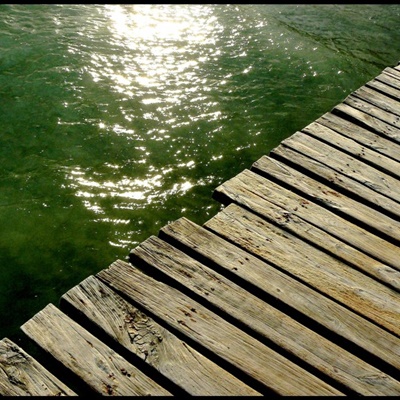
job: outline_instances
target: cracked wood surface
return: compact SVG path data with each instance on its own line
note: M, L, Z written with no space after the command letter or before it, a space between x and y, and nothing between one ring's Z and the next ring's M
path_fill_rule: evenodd
M295 364L203 306L199 303L176 289L145 274L138 269L127 263L119 260L115 262L106 270L100 271L97 276L118 291L138 302L148 311L155 314L169 325L196 342L261 384L267 389L282 395L341 395L341 392ZM290 380L283 378L290 376Z
M336 345L254 295L249 291L234 283L225 277L159 238L152 236L131 251L130 258L132 264L137 265L145 264L165 274L210 302L219 309L231 316L261 335L317 369L322 373L337 381L357 393L363 395L395 395L400 393L400 383Z
M49 304L21 327L22 331L56 359L73 372L98 394L105 395L143 395L154 395L167 396L171 394L160 386L136 367L128 362L121 356L83 328L53 305Z
M262 395L217 365L194 349L116 293L95 277L91 276L70 290L62 296L62 300L82 313L99 328L103 330L114 340L136 355L183 389L191 395L246 396Z
M271 265L232 243L228 242L214 233L195 224L184 217L165 226L161 231L161 237L178 247L190 252L191 256L208 264L216 265L227 273L235 275L245 281L244 285L251 284L265 293L272 298L271 303L275 304L277 300L308 317L340 336L345 338L355 345L364 348L367 352L380 358L400 370L400 339L351 311L329 298L303 284Z
M8 338L5 338L0 341L0 396L76 396L76 393L69 388L20 347Z
M400 297L397 291L392 290L346 264L300 239L292 234L272 224L250 212L234 204L231 204L207 222L205 226L228 240L232 241L241 247L275 265L298 279L314 288L397 335L400 335Z

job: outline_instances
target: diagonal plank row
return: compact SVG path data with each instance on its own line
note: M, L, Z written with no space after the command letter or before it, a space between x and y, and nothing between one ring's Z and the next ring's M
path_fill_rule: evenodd
M157 236L152 236L130 251L129 262L119 260L72 288L61 297L59 307L50 304L23 325L21 331L72 375L67 381L51 364L46 368L6 337L0 343L0 395L79 395L79 383L97 395L234 395L255 396L275 394L284 395L400 395L400 66L384 69L381 74L351 94L339 105L287 139L247 169L217 187L212 196L222 204L221 211L201 226L183 217L163 227Z

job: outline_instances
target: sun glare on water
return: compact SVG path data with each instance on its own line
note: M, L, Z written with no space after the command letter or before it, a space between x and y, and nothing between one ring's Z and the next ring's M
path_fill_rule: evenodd
M213 45L216 36L212 32L219 27L210 5L105 5L100 8L103 20L107 21L107 30L98 28L108 46L98 46L84 50L89 61L83 70L91 78L93 83L113 92L118 99L119 111L122 119L115 124L107 114L96 123L99 133L124 138L132 149L136 150L134 163L146 167L146 174L139 177L122 173L122 161L110 160L108 169L110 174L98 173L93 169L87 170L78 165L68 167L66 175L76 196L81 198L85 207L105 220L110 220L107 210L102 204L110 204L110 198L114 209L132 209L145 206L151 203L164 201L168 196L185 193L196 184L183 174L176 171L184 168L195 168L196 164L184 147L175 151L175 159L161 169L152 165L153 141L169 141L171 129L187 126L200 118L217 119L221 114L219 110L207 111L216 106L207 101L207 81L196 72L210 57L217 57L218 53ZM144 130L136 127L135 121L141 119L153 123L152 129ZM183 103L193 104L191 112L177 114ZM166 183L166 178L172 173L180 179ZM130 106L134 100L138 104L137 109Z

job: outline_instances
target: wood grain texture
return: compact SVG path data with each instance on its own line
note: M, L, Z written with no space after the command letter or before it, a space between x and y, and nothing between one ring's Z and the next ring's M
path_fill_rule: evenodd
M320 206L315 205L285 189L281 188L277 184L250 171L244 171L216 188L214 196L227 205L233 202L260 215L269 221L296 235L344 261L370 276L374 277L382 283L400 292L400 272L373 258L347 243L356 244L354 239L357 235L348 223L344 222L336 216L325 212ZM323 217L324 222L329 222L329 228L317 225ZM371 247L367 242L364 246L358 246L369 251ZM381 243L380 239L376 249L382 250ZM298 206L303 203L304 207ZM334 236L328 232L332 232Z
M257 183L260 193L269 189L262 186L268 186L274 189L272 193L279 197L280 204L295 214L337 238L365 253L398 270L400 269L400 260L398 256L398 246L363 228L337 214L338 211L378 230L390 237L398 238L399 231L395 231L399 223L382 214L370 209L362 204L350 201L346 196L322 184L317 183L297 170L269 157L263 157L252 165L252 170L277 179L284 184L301 191L301 195L297 194L274 183L270 180Z
M129 264L119 260L115 262L106 270L101 271L96 275L109 285L140 304L147 310L162 318L166 323L227 362L257 381L268 390L284 395L340 395L340 392L290 361L209 310L178 290L143 273L138 269ZM291 376L288 382L287 376Z
M76 396L76 393L69 388L22 349L8 338L3 338L0 342L0 396Z
M87 317L90 321L131 352L143 360L191 395L240 396L247 396L262 395L257 392L202 355L186 343L180 340L173 334L144 313L125 300L98 279L92 275L63 295L61 305L66 302Z
M308 125L301 131L312 136L316 139L320 140L333 147L355 158L367 163L373 167L398 179L400 178L400 163L360 143L353 139L340 134L316 121ZM389 147L392 143L386 143Z
M217 265L229 274L235 274L247 283L253 285L271 297L289 306L354 344L375 355L400 370L400 339L351 311L329 298L301 283L287 274L282 272L266 261L262 260L234 244L210 231L205 227L201 227L185 218L181 218L163 227L160 233L162 237L190 252L191 256L213 265Z
M41 347L48 352L85 382L88 386L101 395L125 396L138 395L154 395L167 396L171 394L95 337L75 322L53 305L50 304L20 327L24 332Z
M381 74L377 76L377 77L373 80L382 82L389 86L399 89L400 89L400 76L394 76L394 75L390 73L390 71L383 70Z
M273 150L267 159L265 155L253 163L251 170L266 176L271 176L270 170L261 170L260 167L262 163L269 159L274 159L277 163L286 164L282 169L283 171L293 169L303 176L306 174L313 178L330 187L329 191L345 193L350 197L358 200L363 199L359 203L362 208L364 203L378 212L377 215L384 214L394 218L397 222L400 217L400 204L396 201L384 196L362 183L356 181L350 176L340 170L335 169L321 161L309 157L305 154L286 146L283 144ZM326 202L322 204L329 207L330 203ZM332 211L335 212L335 208L330 207ZM309 193L305 193L306 197Z
M399 116L400 116L400 105L399 101L377 91L372 88L364 86L352 92L352 95L368 102L373 105L377 108L393 114ZM386 88L387 92L390 90ZM395 90L393 88L392 92Z
M279 197L279 191L283 192L281 198L286 197L293 206L293 211L299 212L304 218L343 241L400 270L400 261L397 256L398 246L380 237L385 237L393 241L400 242L400 222L363 204L356 201L335 189L335 185L328 186L319 182L291 167L269 157L264 156L253 164L252 171L259 173L263 176L270 177L284 185L300 193L295 194L270 181L258 181L257 185L262 191L263 183L274 187L274 191ZM360 221L367 229L358 227ZM371 228L375 233L370 233ZM347 220L351 218L353 222Z
M342 102L356 109L372 116L384 122L397 128L400 128L400 119L398 115L393 114L393 113L377 107L364 99L357 96L351 94Z
M380 135L362 127L353 122L329 112L323 115L314 122L316 122L329 128L341 134L358 142L358 143L395 160L400 162L400 144L398 144L386 137Z
M372 80L368 82L365 86L385 95L389 96L398 101L400 100L400 87L399 80L391 77L385 74L381 74L381 75Z
M395 68L390 67L386 67L382 72L382 73L387 74L392 77L396 79L400 80L400 71Z
M397 335L400 335L400 297L399 293L379 283L331 256L312 246L284 230L270 223L250 212L234 204L231 204L207 222L205 226L224 237L236 243L250 252L276 265L298 279L339 302Z
M297 132L289 138L282 141L281 145L295 150L325 164L338 171L348 176L354 180L372 189L377 192L398 202L400 201L400 185L398 185L399 180L394 177L376 169L370 165L323 142L301 132Z
M348 388L361 395L400 395L400 383L331 342L255 296L245 289L166 242L156 236L152 236L131 251L130 258L132 263L149 266L162 273L199 295L205 300L210 302L219 309L236 319L265 338L268 339L317 369L324 374Z
M338 113L356 121L357 123L370 129L381 136L392 140L399 144L400 140L400 130L398 126L395 126L379 118L368 113L368 109L362 107L363 103L359 101L358 104L361 105L358 108L351 105L356 105L357 103L350 101L349 104L341 103L334 107L332 111L334 113Z

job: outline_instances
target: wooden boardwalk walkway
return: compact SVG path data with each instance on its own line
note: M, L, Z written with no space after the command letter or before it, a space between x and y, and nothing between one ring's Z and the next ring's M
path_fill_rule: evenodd
M86 391L106 395L368 395L400 395L400 66L385 68L381 74L351 94L340 104L286 140L251 166L215 189L214 198L224 205L220 212L201 226L183 217L162 228L157 236L151 236L130 252L129 262L119 260L74 287L62 296L58 305L50 304L20 327L34 344L45 350L51 362L41 363L6 337L0 343L0 395L80 395Z

